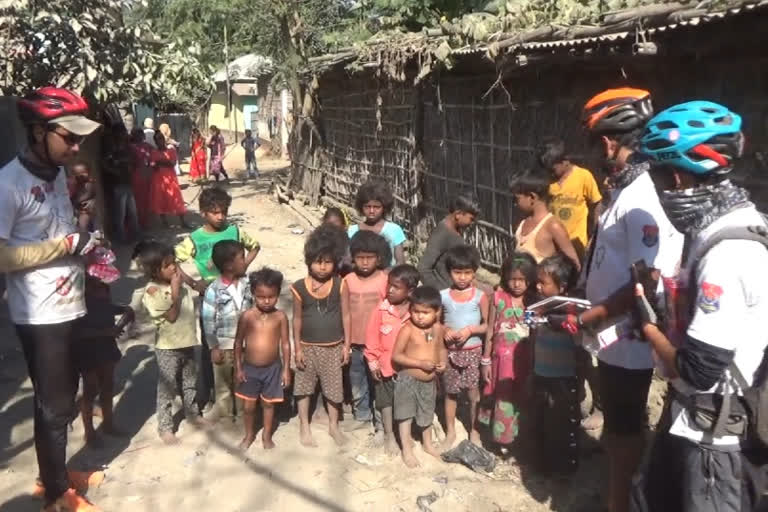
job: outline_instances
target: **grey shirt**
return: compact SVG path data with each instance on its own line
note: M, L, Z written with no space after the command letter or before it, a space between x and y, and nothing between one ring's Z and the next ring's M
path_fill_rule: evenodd
M449 272L445 264L445 258L447 251L454 247L466 244L463 238L457 233L449 228L445 223L445 221L441 221L432 233L428 241L423 255L419 262L418 269L424 285L434 287L438 290L442 290L451 286L452 282Z

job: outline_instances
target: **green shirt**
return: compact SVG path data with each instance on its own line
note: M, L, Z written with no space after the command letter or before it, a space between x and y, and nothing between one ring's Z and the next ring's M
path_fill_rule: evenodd
M234 240L242 242L246 249L250 251L259 248L258 242L246 233L240 231L236 225L230 224L222 231L210 232L201 227L194 231L175 247L176 258L181 262L193 258L201 278L207 281L211 281L220 275L211 258L213 246L218 242L224 240Z

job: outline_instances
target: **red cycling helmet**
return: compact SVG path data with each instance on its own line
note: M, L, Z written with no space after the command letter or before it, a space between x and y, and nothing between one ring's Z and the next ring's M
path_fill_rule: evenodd
M66 89L48 86L34 91L18 101L18 109L21 122L27 125L41 123L59 125L78 135L86 135L98 128L99 124L84 117L88 112L88 105L82 97Z

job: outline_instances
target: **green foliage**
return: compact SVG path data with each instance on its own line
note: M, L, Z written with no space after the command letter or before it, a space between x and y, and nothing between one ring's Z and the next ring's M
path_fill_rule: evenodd
M288 0L148 0L147 6L134 10L133 17L151 20L158 33L164 37L174 37L186 43L199 45L201 62L218 69L224 65L224 32L226 27L230 60L250 52L272 57L276 63L287 57L286 38L291 35L283 32L280 20L293 19L296 15L301 21L301 26L296 28L300 33L295 35L308 56L325 53L338 38L335 34L337 29L345 31L352 17L348 16L349 8L345 0L303 0L299 2Z
M373 10L383 16L383 23L389 26L400 25L409 30L418 30L426 26L434 26L442 19L452 19L483 7L487 1L477 0L374 0Z
M159 106L170 104L188 106L198 102L210 90L209 71L197 61L195 46L157 40L148 21L136 19L126 22L123 15L135 4L132 0L71 0L56 4L54 12L42 9L34 2L16 2L14 6L0 11L0 32L7 36L0 39L0 67L3 71L2 90L4 94L23 94L34 88L52 84L73 89L98 102L133 100L150 101Z

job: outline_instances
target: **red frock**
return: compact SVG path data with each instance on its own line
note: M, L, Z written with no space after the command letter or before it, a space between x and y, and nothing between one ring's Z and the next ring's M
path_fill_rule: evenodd
M177 157L176 151L173 147L162 150L153 149L151 153L150 160L151 164L156 168L152 175L149 196L149 208L151 212L156 215L183 215L187 211L175 173L174 167ZM171 165L156 165L156 163L163 160L172 162Z
M190 164L189 169L189 178L192 180L196 180L203 179L206 175L207 150L204 139L200 138L192 143Z

